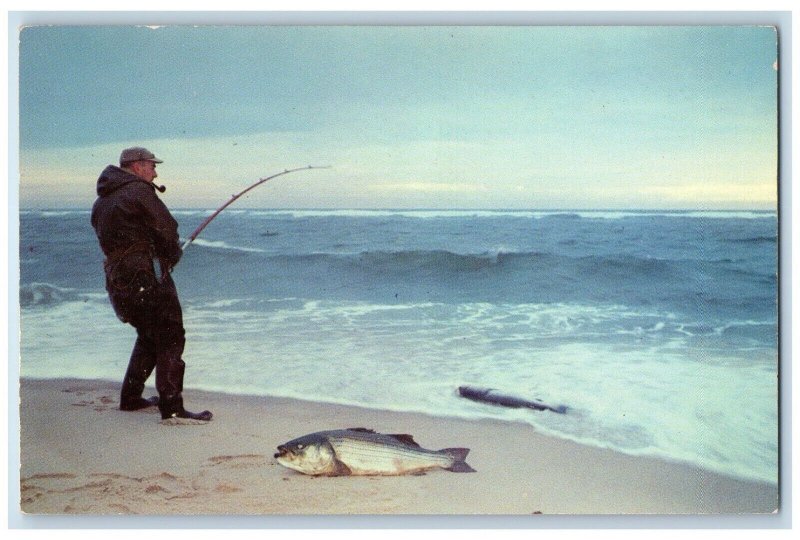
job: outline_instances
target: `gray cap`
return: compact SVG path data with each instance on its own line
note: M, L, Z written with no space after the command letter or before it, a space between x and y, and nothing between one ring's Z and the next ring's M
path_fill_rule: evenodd
M163 161L156 158L154 154L145 148L141 147L130 147L132 148L127 148L122 151L120 157L120 165L122 166L128 163L139 161L151 161L155 163L163 163Z

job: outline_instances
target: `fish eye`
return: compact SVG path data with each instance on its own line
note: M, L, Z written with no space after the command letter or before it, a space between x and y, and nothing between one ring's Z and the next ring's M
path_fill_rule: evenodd
M298 444L297 447L298 450L302 450L304 447L304 445L302 444Z

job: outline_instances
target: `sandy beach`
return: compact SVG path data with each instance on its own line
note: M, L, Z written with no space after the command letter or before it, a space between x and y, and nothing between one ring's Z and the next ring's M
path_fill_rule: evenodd
M155 408L137 412L118 411L118 382L59 380L23 380L20 387L21 457L21 511L30 514L132 514L157 515L234 514L281 515L445 514L520 515L545 514L709 514L772 513L777 507L778 487L738 480L690 466L594 448L538 434L530 426L496 421L472 421L275 398L230 395L186 390L187 409L209 408L216 415L210 424L198 426L163 426ZM471 447L467 461L478 473L459 474L438 469L423 476L313 478L282 467L272 458L277 445L313 431L363 426L384 433L410 433L424 448Z

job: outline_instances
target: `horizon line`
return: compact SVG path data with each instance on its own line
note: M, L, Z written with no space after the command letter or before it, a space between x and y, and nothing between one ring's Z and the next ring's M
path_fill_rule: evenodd
M230 210L275 212L288 211L364 211L385 212L389 211L404 212L423 212L427 211L450 212L466 212L470 211L483 212L646 212L650 213L655 212L677 213L682 212L745 212L774 213L778 212L780 208L689 208L685 207L667 208L641 208L637 207L611 208L566 207L552 208L519 208L463 207L454 208L430 207L411 207L407 208L397 207L229 207ZM19 207L17 211L68 211L91 210L91 205L85 207L81 206L46 207L40 206ZM218 208L214 206L193 206L181 207L175 206L169 211L212 211Z

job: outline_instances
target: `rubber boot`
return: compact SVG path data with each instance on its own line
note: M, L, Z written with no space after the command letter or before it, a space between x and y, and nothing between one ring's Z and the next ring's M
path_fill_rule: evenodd
M151 374L156 364L154 355L145 344L141 337L136 341L123 382L120 397L120 411L134 411L158 405L158 397L156 396L146 399L142 397L146 381Z
M121 400L119 409L122 411L135 411L151 407L157 406L159 402L158 396L153 396L146 399L142 397L131 399L129 398L124 401Z
M193 413L186 410L183 406L183 400L181 395L177 395L169 398L165 398L160 401L159 406L161 413L162 419L161 423L165 425L190 425L205 424L211 420L213 415L210 411L206 410L199 413Z

